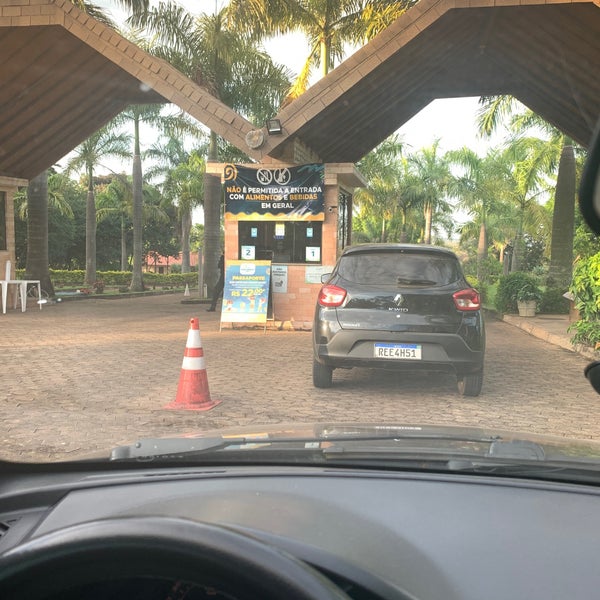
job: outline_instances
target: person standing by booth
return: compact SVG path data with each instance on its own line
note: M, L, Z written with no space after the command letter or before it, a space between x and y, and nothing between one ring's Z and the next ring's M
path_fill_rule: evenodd
M211 306L205 310L209 312L213 312L216 310L216 306L218 299L222 296L224 287L224 252L222 249L221 255L218 262L219 278L213 290Z

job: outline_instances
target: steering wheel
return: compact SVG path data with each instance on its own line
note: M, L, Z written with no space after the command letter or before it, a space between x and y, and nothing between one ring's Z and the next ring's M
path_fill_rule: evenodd
M52 596L58 597L75 586L140 577L183 581L216 588L241 599L334 600L348 600L348 595L311 567L288 554L248 536L224 527L175 518L153 517L134 517L95 521L59 530L30 540L0 556L0 596L3 600L16 599L43 599Z

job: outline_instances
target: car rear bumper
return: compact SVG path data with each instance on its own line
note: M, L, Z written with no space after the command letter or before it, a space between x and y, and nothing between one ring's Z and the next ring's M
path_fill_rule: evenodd
M315 343L314 348L315 359L322 364L336 368L361 367L407 370L435 370L453 372L459 375L478 372L483 368L484 350L472 350L461 336L456 334L422 333L378 331L340 330L326 344ZM375 342L404 343L412 343L421 344L422 356L421 360L375 358L374 353Z

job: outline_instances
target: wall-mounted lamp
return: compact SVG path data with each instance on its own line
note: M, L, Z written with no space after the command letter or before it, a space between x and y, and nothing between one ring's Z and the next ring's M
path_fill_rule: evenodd
M267 131L269 135L282 135L282 127L281 123L279 119L268 119L266 122Z

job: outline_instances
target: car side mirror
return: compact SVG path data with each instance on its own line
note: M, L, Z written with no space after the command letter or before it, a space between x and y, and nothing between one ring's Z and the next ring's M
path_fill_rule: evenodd
M591 142L580 185L579 194L579 204L582 215L588 225L596 234L600 234L600 121Z
M579 204L582 215L588 225L596 234L600 234L600 121L591 142L580 185L579 194ZM600 361L594 361L585 368L584 374L589 381L596 392L600 394Z
M600 361L594 361L588 365L584 370L584 374L596 392L600 394Z

